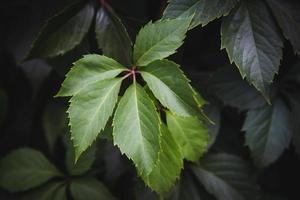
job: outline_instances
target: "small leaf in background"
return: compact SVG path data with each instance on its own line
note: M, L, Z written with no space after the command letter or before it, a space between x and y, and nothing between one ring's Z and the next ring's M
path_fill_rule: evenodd
M200 181L209 193L213 195L219 200L255 200L258 195L258 187L255 182L255 175L251 166L247 162L236 156L231 155L222 153L223 154L219 154L209 155L202 160L200 166L193 166L192 170L196 177L198 181Z
M184 117L178 116L167 111L167 120L168 128L178 143L182 151L184 158L191 161L197 161L207 150L209 137L207 128L204 125L197 117Z
M190 16L194 14L195 14L194 18L191 23L190 26L191 29L201 24L203 26L207 25L210 22L214 20L219 17L228 15L231 10L236 5L239 0L170 0L168 5L164 12L163 16L164 20L166 18L171 18L171 19L180 17L182 18Z
M45 108L42 121L44 130L45 132L45 137L49 148L51 153L55 152L54 151L54 148L58 139L62 134L67 132L68 128L66 109L67 109L65 105L62 101L54 100L49 102Z
M67 148L65 161L67 170L70 175L77 176L82 175L89 171L95 160L96 156L96 146L95 144L90 147L84 152L82 154L75 164L75 154L73 146L70 140Z
M95 141L100 132L104 129L109 118L113 112L118 99L118 95L123 78L113 78L111 79L101 80L81 90L81 91L71 98L70 102L70 106L68 110L70 120L71 130L71 136L75 150L75 155L76 161L82 153Z
M82 177L84 178L80 178L72 180L70 187L71 194L74 199L75 200L116 200L102 182L98 181L96 178L88 177Z
M29 192L22 197L22 200L67 200L66 185L63 184L65 183L57 182L50 182L52 183L47 183L47 184L35 189L34 190Z
M179 179L180 173L183 166L183 158L180 147L177 143L174 138L179 139L173 136L169 131L166 126L162 124L161 127L161 150L159 154L158 162L156 164L154 168L148 176L142 176L143 179L148 186L153 190L163 196L165 196L170 189L174 186L177 179Z
M191 86L190 87L189 81L182 72L177 64L171 61L167 60L158 60L153 62L146 67L142 68L141 73L142 77L146 82L156 98L160 101L161 104L169 109L173 112L181 116L199 115L197 103L194 98L194 93Z
M62 11L53 17L49 19L42 29L32 47L26 59L41 58L47 58L62 55L76 47L82 40L88 31L90 27L94 14L94 10L93 6L83 1L78 2L73 4Z
M263 97L255 88L251 86L245 81L241 77L237 70L232 67L224 67L217 70L213 75L209 83L208 89L210 93L215 95L221 100L222 100L225 105L236 107L242 111L250 109L255 109L263 106L267 103Z
M254 0L252 1L242 1L238 8L236 9L228 16L223 21L221 30L222 48L226 48L229 57L231 62L235 62L243 78L246 77L249 83L253 84L264 96L269 102L269 89L268 87L273 80L274 76L278 71L282 54L283 43L280 32L268 8L262 0Z
M38 151L28 148L24 148L15 150L7 155L1 159L0 164L0 169L1 173L0 180L0 186L11 192L24 191L31 188L38 186L44 183L50 179L54 177L60 176L62 175L54 165L50 163L44 155Z
M138 83L134 82L126 91L124 95L121 99L116 110L113 122L113 132L114 144L120 148L121 152L126 154L126 156L132 160L137 168L139 175L149 175L155 166L160 148L160 130L159 126L160 122L158 114L157 114L153 103L146 92Z
M145 66L154 61L165 58L175 53L178 48L182 45L192 18L192 16L188 16L187 18L174 19L170 20L162 20L154 22L155 23L150 22L143 27L137 35L133 53L134 65L139 66Z
M246 145L248 145L251 151L251 154L256 164L261 167L266 167L278 159L285 149L289 147L292 135L290 112L288 108L285 104L282 99L276 99L272 106L267 105L264 107L256 110L252 110L248 111L242 130L246 132Z
M300 8L300 4L299 1L289 0L266 0L269 5L284 35L291 43L293 47L296 54L300 55L300 36L299 38L300 32L300 16L299 12Z
M0 128L1 126L3 123L3 122L5 119L7 108L7 97L4 91L0 89Z
M115 59L126 66L132 65L132 43L130 38L125 27L114 11L108 8L101 7L98 11L96 15L96 22L95 26L96 38L98 43L98 47L102 50L104 55L111 57Z
M75 62L73 66L66 76L66 78L62 84L62 86L56 96L70 96L74 95L90 85L101 80L117 77L116 76L127 69L122 66L122 65L110 58L104 56L93 54L89 54L91 55L86 55L81 59Z

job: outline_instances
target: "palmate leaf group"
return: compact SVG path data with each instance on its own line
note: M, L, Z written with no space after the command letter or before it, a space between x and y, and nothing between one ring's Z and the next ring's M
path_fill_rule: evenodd
M76 161L80 156L97 138L108 124L109 119L112 115L113 137L113 143L135 164L138 174L150 188L162 195L167 193L177 180L183 167L183 158L194 161L199 159L206 150L208 143L208 136L201 108L205 101L191 86L188 80L180 69L179 65L164 58L174 53L182 44L193 17L188 15L187 17L148 23L138 34L133 53L133 64L132 68L126 68L118 62L105 56L96 54L88 55L77 61L67 75L57 96L71 96L68 113L71 130L71 137L75 150ZM125 91L122 97L118 98L122 82L132 76L132 84ZM163 112L168 113L168 125L161 116ZM143 78L144 82L138 83L137 75ZM140 84L146 84L148 91ZM149 97L149 90L153 95ZM180 130L179 133L174 126Z

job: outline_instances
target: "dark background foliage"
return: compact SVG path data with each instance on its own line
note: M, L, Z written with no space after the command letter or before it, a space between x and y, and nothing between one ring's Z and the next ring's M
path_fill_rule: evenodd
M102 53L97 47L92 28L79 46L65 55L50 59L35 59L23 62L22 60L29 50L31 45L45 21L59 10L73 1L67 0L12 0L0 2L0 40L1 44L0 55L0 92L4 94L1 102L4 112L3 121L0 125L0 157L19 147L28 146L41 151L62 170L66 170L64 164L65 150L63 142L58 142L54 148L54 153L49 150L44 125L45 111L49 105L67 105L67 100L52 99L58 90L66 72L74 61L80 58L83 54L92 53ZM241 132L246 112L230 106L225 106L210 86L211 75L218 69L230 65L225 49L220 51L220 20L216 20L203 28L199 26L189 32L184 44L172 58L179 64L191 80L193 85L211 102L209 105L221 113L219 134L210 152L224 152L240 156L247 160L251 160L249 150L244 144L244 132ZM121 199L151 199L155 198L136 176L133 166L126 158L121 156L116 148L109 142L101 142L94 167L96 176L106 184L115 196ZM284 197L291 200L299 200L300 160L294 146L290 146L275 163L262 170L257 170L259 175L258 182L263 192L278 197ZM109 0L108 2L115 10L122 19L128 29L130 36L134 39L136 33L142 25L151 20L159 19L166 5L166 0ZM281 80L299 60L293 53L292 48L286 40L283 59L279 74L276 78L274 85L279 84ZM0 199L16 199L23 194L11 194L0 188ZM287 91L292 91L296 94L299 89L294 83L282 86ZM183 181L191 176L187 166L183 173ZM203 190L202 186L196 184L198 191ZM191 186L187 186L184 190L188 190ZM232 67L236 73L237 69Z

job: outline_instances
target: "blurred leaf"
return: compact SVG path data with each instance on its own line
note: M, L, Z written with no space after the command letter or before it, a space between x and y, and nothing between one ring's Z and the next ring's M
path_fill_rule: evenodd
M54 148L58 138L62 135L60 134L67 132L68 128L68 123L66 111L66 106L60 101L54 99L54 100L50 101L45 108L43 115L43 121L42 119L43 126L45 133L45 137L49 148L52 153L54 152Z
M252 110L248 111L242 130L246 132L246 143L249 147L251 151L252 156L256 164L261 167L265 167L277 160L284 150L289 147L292 135L290 112L284 102L280 99L276 99L273 105L271 106L266 105L265 107L256 110Z
M282 30L284 35L291 43L293 47L296 54L300 55L300 36L299 38L300 32L300 16L299 12L300 8L300 4L299 1L291 0L267 0L268 3L278 23Z
M248 82L254 85L256 89L260 91L269 102L269 89L268 87L273 80L274 76L278 71L282 54L283 41L279 30L278 29L268 8L262 0L253 0L251 1L241 1L238 8L235 10L223 20L221 32L222 40L221 46L226 49L231 62L235 62L243 78L247 77Z
M54 177L62 175L56 167L48 161L46 157L40 152L33 149L27 148L24 148L15 150L7 155L1 159L0 164L0 171L2 175L0 177L0 186L11 192L24 191L42 184Z
M221 123L221 111L219 107L215 102L211 101L210 102L210 103L206 105L204 105L203 109L205 114L210 118L213 123L207 122L206 120L205 125L208 130L209 140L208 145L208 149L214 144L219 132L220 127Z
M0 88L0 128L2 124L5 119L7 108L7 102L8 104L6 93L2 90Z
M76 200L113 200L115 199L106 187L105 187L103 183L94 178L84 177L85 178L80 178L72 180L70 187L72 197Z
M220 99L227 105L239 108L241 110L255 109L264 106L266 102L262 95L253 87L249 85L246 81L243 80L238 72L232 67L224 67L218 69L213 75L211 79L209 84L208 89L211 93L216 95Z
M190 28L193 28L201 24L203 26L207 25L210 21L212 21L217 18L228 15L231 10L236 4L239 0L169 0L169 3L167 7L164 12L163 18L171 18L171 19L180 17L184 18L192 15L195 14L194 18L191 23Z
M43 27L26 58L26 59L41 58L54 57L60 55L62 55L71 50L80 43L88 31L90 27L94 14L94 10L93 6L89 4L85 5L87 3L84 1L78 1L60 12L48 20Z
M177 179L179 178L181 170L183 167L183 158L180 147L174 138L179 139L172 136L172 135L164 124L162 124L160 129L161 131L161 149L159 153L159 157L155 167L148 176L142 175L142 177L147 185L153 190L158 193L162 196L165 196L170 189L174 186Z
M258 187L255 183L256 181L253 172L252 168L249 164L238 157L227 154L217 154L213 155L209 155L202 160L199 166L193 166L192 169L193 172L199 181L203 184L207 191L215 196L219 200L256 200L258 193Z
M188 16L187 18L167 20L162 20L154 22L155 23L150 22L143 27L139 32L136 38L136 42L135 42L133 55L134 59L134 65L139 66L145 66L152 62L156 60L160 60L169 56L175 53L178 48L182 45L188 29L190 23L192 19L192 16Z
M72 144L70 140L69 142L66 153L66 157L65 164L66 162L66 167L70 175L77 176L82 175L89 171L95 160L96 156L96 145L94 144L90 147L84 152L83 153L77 161L75 164L75 152Z
M98 47L102 49L104 55L111 57L115 59L126 66L132 66L132 43L130 38L125 27L121 21L111 8L107 8L101 7L98 11L96 17L96 23L95 28L96 36L98 44Z
M184 117L178 116L167 111L167 120L168 128L178 143L185 159L192 161L197 161L207 151L208 143L208 130L200 120L196 117Z
M21 199L24 200L67 200L66 187L63 182L52 182L38 188L32 191L30 191Z

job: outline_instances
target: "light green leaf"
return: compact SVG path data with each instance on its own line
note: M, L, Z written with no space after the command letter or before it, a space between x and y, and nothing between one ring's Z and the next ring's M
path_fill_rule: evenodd
M61 174L55 166L49 162L45 156L40 152L33 149L27 148L24 148L13 151L0 160L0 169L1 173L0 180L0 186L5 189L11 192L25 191L29 189L40 185L44 183L50 179L57 176L61 176Z
M98 11L96 17L95 31L98 44L98 47L101 48L104 54L117 60L124 65L129 66L132 64L132 43L130 38L125 27L114 11L108 8L101 7Z
M292 134L291 125L290 112L284 102L280 99L276 99L272 106L266 106L262 108L256 110L252 110L248 111L242 130L246 132L246 143L249 147L252 155L257 165L261 167L265 167L274 162L283 152L289 145L291 140Z
M160 149L160 130L159 126L160 122L158 115L155 110L155 106L143 88L138 83L134 82L126 91L124 95L121 99L116 111L113 122L113 132L114 144L120 148L121 152L126 154L127 157L133 160L137 168L139 175L148 175L153 169L158 158L158 153Z
M165 60L159 60L153 62L146 67L144 67L140 73L146 82L156 98L160 101L162 105L166 107L178 115L183 116L198 115L198 106L194 98L194 92L189 84L189 80L184 76L183 72L179 69L179 65L171 61Z
M145 66L154 61L165 58L175 53L177 48L179 48L183 43L184 38L189 26L193 16L188 16L190 17L177 19L167 20L162 20L154 22L155 23L150 22L143 27L138 34L136 38L136 42L135 42L133 55L134 59L134 64L137 66Z
M74 149L70 140L68 146L66 153L66 157L65 164L66 162L66 167L70 175L72 175L77 176L82 175L89 171L95 160L96 156L96 145L93 145L90 147L84 152L82 154L75 164L75 154Z
M56 57L54 56L62 55L71 50L79 44L82 40L88 31L90 27L94 14L94 10L93 6L89 4L85 5L87 3L84 1L80 1L73 4L57 14L46 22L38 36L37 40L33 43L32 47L26 59L39 58Z
M182 18L190 16L194 14L195 14L194 18L190 24L190 28L193 28L201 24L203 26L207 25L210 22L214 20L219 17L228 15L231 10L236 4L239 0L169 0L169 3L163 14L163 18Z
M81 59L74 63L74 65L67 75L64 81L60 90L56 96L71 96L76 94L85 88L99 81L115 77L122 72L128 70L122 66L122 65L110 58L103 56L94 54L90 54L85 56Z
M300 32L300 16L299 12L300 8L300 4L299 1L287 0L266 0L269 5L278 23L282 30L284 35L291 43L293 47L296 54L300 55L300 36L299 38Z
M192 167L192 170L198 180L201 182L208 192L215 196L219 200L255 200L258 194L258 187L255 182L255 175L253 172L252 168L249 164L238 157L227 154L217 154L213 155L208 155L205 159L201 161L201 165Z
M30 192L23 197L22 200L67 200L66 187L64 184L65 183L57 182L52 182L54 183L49 183L45 185Z
M264 96L269 101L269 94L268 87L272 81L275 73L277 73L280 64L280 60L282 57L282 50L283 44L281 36L272 16L264 2L260 0L254 0L252 1L242 1L238 8L236 9L228 16L223 20L221 33L222 35L222 48L226 48L228 54L231 62L235 62L243 78L246 77L248 81L256 87Z
M183 155L187 160L196 161L207 151L208 145L208 140L209 138L207 129L201 121L196 117L184 117L178 116L170 112L167 112L167 121L168 127L173 136L176 140L181 148Z
M71 130L71 136L75 150L75 157L77 161L82 152L84 152L95 140L101 131L104 129L109 118L112 114L115 106L118 100L118 95L123 78L113 78L96 82L80 91L80 92L71 98L70 102L70 106L68 110L70 120Z
M44 111L42 120L43 126L45 132L45 136L50 152L52 153L54 152L54 148L59 137L68 130L66 109L67 109L65 105L60 100L59 102L56 98L52 101L48 103Z
M70 186L71 194L74 199L75 200L113 200L115 199L106 187L105 187L103 183L94 178L89 177L85 177L83 178L79 178L72 181Z
M255 109L263 106L267 103L261 94L254 87L250 86L247 82L243 80L238 72L236 68L230 67L224 67L217 70L213 75L211 79L209 84L208 89L211 93L215 95L221 100L222 100L225 105L227 105L239 108L241 110Z
M151 173L147 176L142 176L143 179L148 186L153 190L161 195L166 195L179 177L181 170L183 167L183 159L180 148L176 142L174 138L165 125L161 124L161 150L159 154L159 159ZM178 140L178 138L175 139Z

